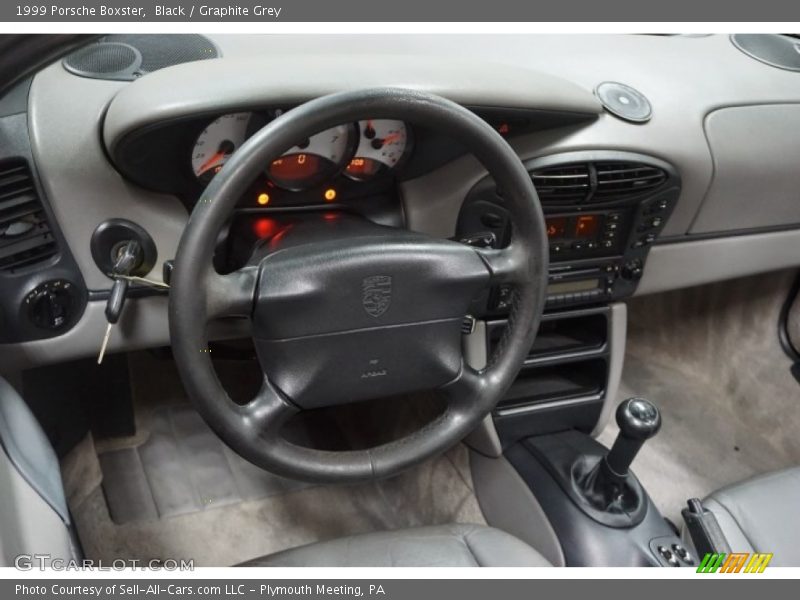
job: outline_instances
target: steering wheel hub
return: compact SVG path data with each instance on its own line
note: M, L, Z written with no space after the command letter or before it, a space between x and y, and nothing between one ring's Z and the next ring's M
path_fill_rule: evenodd
M456 378L461 370L461 324L472 299L485 287L492 274L477 252L461 243L435 239L404 230L364 224L359 236L328 239L323 228L313 227L322 240L282 249L280 245L260 261L253 324L253 334L261 363L275 387L299 407L310 408L437 388Z

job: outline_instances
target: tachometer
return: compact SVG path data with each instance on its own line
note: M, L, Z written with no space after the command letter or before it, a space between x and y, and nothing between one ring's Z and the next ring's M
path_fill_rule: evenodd
M278 186L291 191L298 191L308 189L332 177L342 169L350 156L355 142L355 133L353 125L341 125L314 135L288 150L280 157L272 162L267 170L268 177Z
M344 173L349 177L358 181L365 181L381 175L396 167L407 154L409 147L409 136L407 127L403 121L383 119L361 120L358 124L360 136L359 144L354 156L347 165Z
M232 154L247 139L247 127L253 113L247 112L242 112L223 115L211 122L198 137L193 148L191 161L193 170L197 178L204 183L208 183L221 168Z

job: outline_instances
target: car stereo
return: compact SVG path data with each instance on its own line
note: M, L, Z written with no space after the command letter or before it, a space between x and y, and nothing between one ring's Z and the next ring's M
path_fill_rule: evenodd
M562 214L550 215L546 216L546 227L552 260L558 259L569 256L599 256L611 254L618 250L621 241L620 232L620 227L625 224L625 213L621 211L605 211L601 212Z
M632 295L642 275L650 246L656 241L680 194L680 178L670 165L652 157L622 152L579 152L547 158L543 163L537 160L527 164L543 208L550 255L549 278L546 308L551 309L612 301ZM457 223L457 238L469 243L480 241L502 248L510 239L513 227L501 196L491 179L486 178L473 187L464 202ZM492 290L485 300L484 315L494 316L508 311L512 296L510 288L502 286Z

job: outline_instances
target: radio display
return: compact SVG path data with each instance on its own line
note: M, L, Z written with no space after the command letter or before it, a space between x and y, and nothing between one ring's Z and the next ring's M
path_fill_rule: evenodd
M592 239L596 237L599 229L599 215L593 214L589 215L581 215L576 218L575 223L575 237L582 239Z
M579 292L600 289L600 280L594 279L587 280L580 280L561 282L552 283L547 286L547 295Z
M586 240L597 239L601 226L602 214L583 214L574 216L558 216L546 218L546 224L547 234L550 241L559 240L570 240L575 239Z
M549 239L558 239L566 237L566 233L568 218L566 217L552 217L546 219L547 234Z

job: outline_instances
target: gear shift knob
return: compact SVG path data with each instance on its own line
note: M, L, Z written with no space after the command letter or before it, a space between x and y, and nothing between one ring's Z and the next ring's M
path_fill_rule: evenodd
M658 408L651 402L643 398L635 397L623 401L618 407L616 413L616 420L622 435L630 438L646 440L652 437L659 431L661 424L661 417Z
M621 403L616 412L616 420L620 430L619 434L606 458L607 465L614 474L623 477L627 475L631 464L644 442L657 434L661 426L661 417L658 408L651 402L643 398L629 398Z

